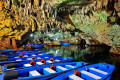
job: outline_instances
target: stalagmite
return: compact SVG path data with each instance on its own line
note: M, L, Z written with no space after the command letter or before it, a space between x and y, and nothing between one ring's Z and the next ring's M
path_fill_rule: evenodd
M14 49L17 49L17 47L16 43L15 38L12 38L12 47L13 45Z

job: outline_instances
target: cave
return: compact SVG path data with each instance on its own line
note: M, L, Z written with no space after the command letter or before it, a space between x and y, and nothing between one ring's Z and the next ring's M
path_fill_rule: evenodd
M103 62L107 63L111 65L115 65L116 69L112 76L113 76L114 80L120 80L120 67L119 69L120 63L120 0L26 0L0 0L0 52L4 51L4 55L0 54L0 58L2 56L8 56L8 60L15 60L15 62L13 63L19 62L28 63L28 64L31 62L25 62L31 60L32 56L36 54L36 60L44 58L44 54L43 56L37 55L39 54L50 53L49 57L54 55L57 59L56 55L59 55L61 57L69 57L73 59L73 62L81 62L79 61L85 62L91 64L101 63ZM31 79L36 78L34 79L44 78L39 76L32 77L31 76L31 72L27 72L22 74L20 74L16 72L16 75L9 75L15 78L22 79L28 79L31 77ZM2 64L4 59L0 59L0 75L2 78L1 74L6 70L5 72L7 73L9 69L3 69L4 66ZM26 69L30 70L33 67L37 68L37 66L31 66L30 68L28 67L25 68ZM112 67L103 66L101 67L106 67L103 70L111 68ZM86 80L85 78L80 75L76 77L82 78ZM39 69L38 68L37 72L42 72L42 77L43 75L43 71L39 71ZM100 76L100 77L104 77L101 75L97 74L95 74ZM25 61L21 61L24 57ZM16 70L25 69L24 68L22 68L18 69ZM6 61L5 64L10 62ZM11 69L15 69L17 68L10 68L11 71ZM20 60L16 59L18 58L22 59ZM51 64L53 64L57 61L55 59L55 62ZM98 69L98 66L94 68ZM36 61L35 64L38 65ZM28 55L28 57L24 56ZM5 60L7 60L6 57ZM59 65L59 63L56 64ZM110 70L109 69L108 74ZM60 64L62 63L61 61ZM103 78L101 79L104 80Z

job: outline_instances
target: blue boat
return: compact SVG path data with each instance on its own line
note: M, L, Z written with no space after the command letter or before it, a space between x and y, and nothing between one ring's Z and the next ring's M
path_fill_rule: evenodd
M41 51L34 51L36 52L32 51L34 52L28 51L30 52L21 52L17 53L16 51L16 53L12 53L7 56L10 58L20 57L19 56L19 55L23 55L24 57L24 55L28 56L37 55L42 55L40 54L47 55L52 54L54 53L50 53Z
M72 61L72 58L56 57L52 58L50 58L46 57L38 60L34 60L23 62L17 62L19 63L15 62L17 63L12 63L4 64L1 69L4 71L12 70L22 68L34 66L46 64L51 64L56 63L67 62Z
M0 79L3 80L9 80L7 79L14 80L43 80L47 79L49 80L54 77L61 74L73 69L77 67L82 67L88 64L84 62L70 62L68 63L59 63L44 65L30 67L21 69L19 69L8 71L5 72L0 75Z
M36 51L40 49L0 49L0 52L4 52L17 51Z
M28 49L22 49L24 50L18 49L0 49L0 52L13 52L20 51L24 51Z
M54 57L46 57L42 58L38 57L36 59L32 58L34 59L30 58L27 60L24 60L18 59L15 61L4 61L0 62L0 65L11 63L13 63L24 62L28 61L28 62L32 60L37 61L41 61L42 59L47 60L51 59L49 58L54 58L56 61L56 59L60 59L62 61L66 61L64 62L68 61L72 61L74 59L72 58L66 57L62 57L54 55Z
M110 79L112 75L113 70L114 72L115 67L116 66L105 63L100 63L96 64L90 65L84 67L78 68L68 72L60 75L50 80L110 80Z
M52 53L44 52L40 51L42 52L34 53L35 52L31 53L33 52L29 53L25 52L18 54L17 52L16 55L12 54L14 55L7 56L5 60L3 61L12 61L16 60L23 59L25 60L34 56L38 56L36 57L43 56L50 56L54 54Z
M39 53L46 53L42 51L22 51L18 52L13 52L1 54L4 55L11 57L17 56L21 54L30 54L34 53L32 54Z
M5 52L4 55L8 55L13 53L17 53L27 51L40 51L37 49L2 49L4 50L0 50L0 52Z
M40 59L47 58L56 57L60 57L62 56L52 55L51 54L49 55L50 54L46 55L41 54L35 55L34 54L31 56L24 55L23 57L23 55L19 55L19 57L11 58L9 58L5 61L0 62L0 64L12 62L18 62L27 61L35 59Z
M67 43L61 42L61 46L67 46L71 45L71 43Z
M31 46L33 49L39 49L44 48L45 44L41 44L37 45Z
M38 59L47 57L48 58L53 57L57 57L54 55L45 55L41 54L35 55L37 54L31 54L33 55L28 56L30 55L19 55L18 57L10 58L9 57L8 61L14 61L27 60ZM60 56L56 56L58 57L60 57Z

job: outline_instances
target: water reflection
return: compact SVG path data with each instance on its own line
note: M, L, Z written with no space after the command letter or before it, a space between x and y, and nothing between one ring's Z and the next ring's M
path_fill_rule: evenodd
M117 56L113 54L109 53L109 49L111 48L104 46L81 46L74 45L70 46L59 46L51 47L47 47L41 50L44 51L54 53L56 55L60 55L64 57L71 57L75 60L72 61L84 61L92 64L95 63L104 62L108 63L113 64L117 67L116 68L113 75L113 79L116 80L120 80L120 75L119 77L120 73L120 68L119 70L120 66L120 57L119 55Z
M88 61L86 62L90 61L90 63L94 63L99 61L100 63L102 61L101 58L105 58L109 56L106 55L110 55L108 53L109 48L108 47L100 46L96 47L92 46L94 47L84 46L78 46L74 45L70 46L61 46L51 47L47 47L41 50L53 53L56 55L60 55L66 57L71 57L75 60L73 61Z

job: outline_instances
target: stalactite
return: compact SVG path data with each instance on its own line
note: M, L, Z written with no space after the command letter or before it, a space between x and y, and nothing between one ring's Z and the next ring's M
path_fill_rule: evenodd
M55 19L57 16L57 9L55 9L55 14L54 12Z
M42 2L41 5L41 9L42 11L45 3L44 0L40 1Z

